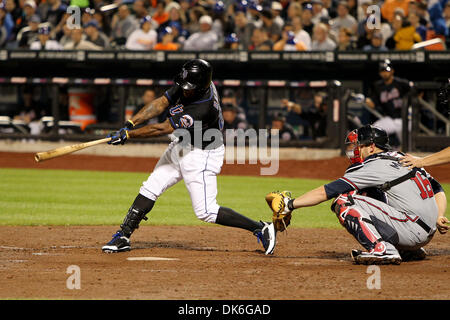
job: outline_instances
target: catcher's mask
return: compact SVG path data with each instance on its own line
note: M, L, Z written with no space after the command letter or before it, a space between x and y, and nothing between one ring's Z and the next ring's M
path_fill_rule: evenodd
M358 141L358 137L357 130L352 130L354 131L349 132L347 136L345 141L346 149L346 154L352 164L362 162L363 160L360 154L359 146Z
M346 145L346 154L352 164L355 163L359 163L363 161L360 150L360 146L367 146L373 144L377 147L385 151L391 150L389 143L389 138L385 130L371 125L368 125L352 131L347 135L345 143Z
M176 84L180 86L183 90L188 91L195 91L195 95L198 96L204 93L209 87L212 80L212 68L209 62L205 60L199 59L194 59L187 62L183 65L180 73L176 76L174 80Z

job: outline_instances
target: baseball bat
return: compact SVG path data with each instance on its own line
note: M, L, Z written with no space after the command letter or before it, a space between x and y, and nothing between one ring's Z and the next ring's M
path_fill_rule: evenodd
M35 154L35 158L36 162L40 162L57 157L58 157L75 152L80 150L110 141L111 139L109 136L108 138L104 138L83 143L66 146L47 151L43 152L40 152Z

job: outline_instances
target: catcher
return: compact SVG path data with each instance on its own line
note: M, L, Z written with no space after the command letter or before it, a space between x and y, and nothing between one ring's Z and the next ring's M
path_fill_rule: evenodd
M402 153L390 150L387 132L379 128L367 125L350 133L347 138L347 155L352 163L341 178L310 191L293 200L288 192L276 192L268 194L266 198L273 211L274 225L277 231L282 231L289 225L292 211L299 208L313 206L330 199L335 198L331 207L344 227L368 251L352 250L351 255L355 264L399 264L405 260L420 260L425 258L427 252L422 248L430 242L437 229L444 234L446 230L444 215L446 208L446 198L441 185L422 169L408 169L399 163Z

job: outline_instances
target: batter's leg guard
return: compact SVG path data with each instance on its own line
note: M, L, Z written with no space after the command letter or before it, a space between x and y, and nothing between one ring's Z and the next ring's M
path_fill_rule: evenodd
M140 194L139 193L133 204L130 208L122 224L120 225L123 235L129 238L136 228L138 230L139 225L142 220L149 220L146 216L147 213L150 212L154 205L155 201L147 198Z

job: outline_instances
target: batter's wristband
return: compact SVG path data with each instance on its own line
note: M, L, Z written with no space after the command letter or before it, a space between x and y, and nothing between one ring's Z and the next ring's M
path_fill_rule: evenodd
M132 128L136 125L130 120L127 120L124 126L128 129L131 129L129 130L134 129Z
M287 206L290 211L293 211L295 209L293 204L294 200L295 199L292 199L288 201Z

